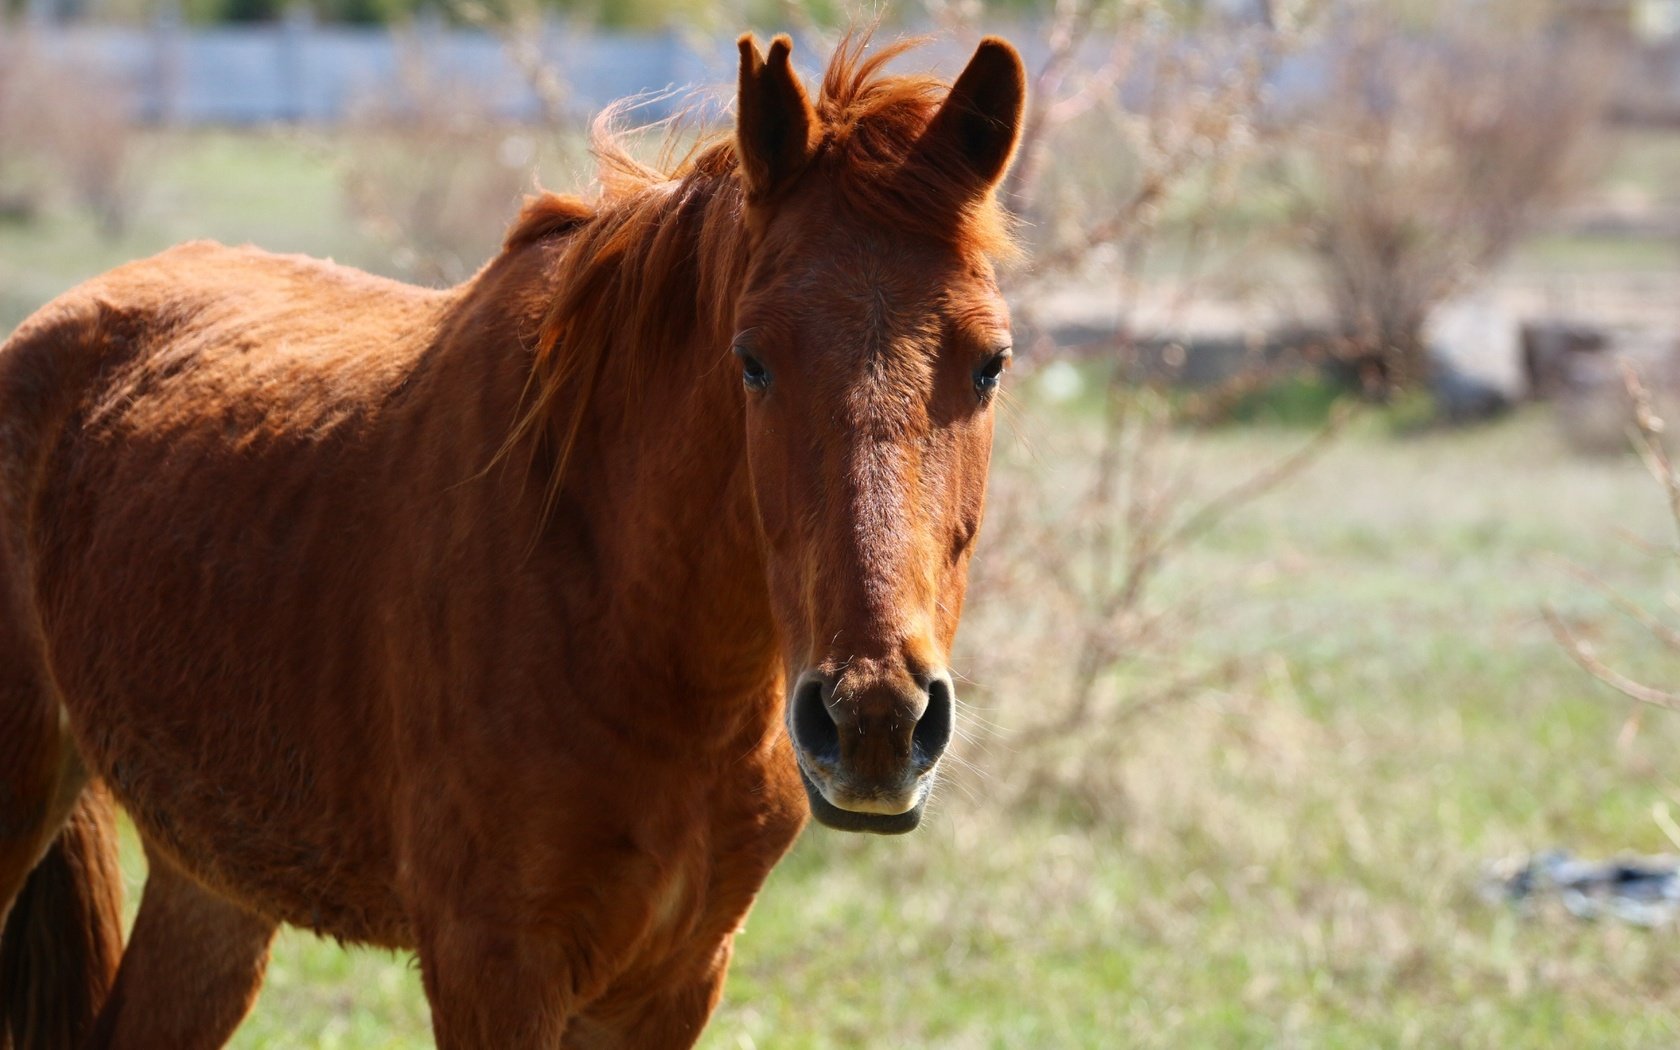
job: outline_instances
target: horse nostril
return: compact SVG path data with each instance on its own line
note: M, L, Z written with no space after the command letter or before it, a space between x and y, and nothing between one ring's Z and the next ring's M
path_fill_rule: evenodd
M798 686L792 701L792 726L795 744L810 757L822 762L833 763L839 760L839 737L838 728L827 707L823 679L810 676Z
M941 675L933 678L928 687L927 706L912 733L913 752L918 765L930 766L940 757L950 742L954 720L954 695L949 679Z

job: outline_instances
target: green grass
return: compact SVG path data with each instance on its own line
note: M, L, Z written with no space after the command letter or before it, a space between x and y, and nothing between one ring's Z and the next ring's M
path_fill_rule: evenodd
M1671 241L1658 237L1631 239L1597 235L1556 233L1534 237L1514 254L1509 266L1511 270L1525 275L1572 274L1584 272L1660 272L1673 269L1680 260L1680 252Z
M1626 745L1617 742L1629 708L1574 668L1549 637L1538 610L1552 599L1621 666L1664 683L1680 668L1548 559L1573 558L1651 608L1674 591L1674 565L1618 539L1620 531L1669 540L1660 496L1632 458L1585 460L1566 453L1542 411L1480 429L1399 437L1380 419L1354 427L1313 470L1190 548L1163 579L1164 598L1215 587L1199 629L1174 641L1185 661L1244 656L1254 673L1131 726L1100 769L1060 768L1049 771L1084 790L1028 789L1033 759L1011 752L1008 734L1054 698L1031 662L1055 656L1054 634L1033 634L1031 596L973 593L959 670L1024 636L1039 649L965 690L974 719L994 725L917 835L881 841L812 830L773 874L742 935L725 1000L701 1044L711 1050L868 1047L1673 1046L1680 1037L1680 956L1671 932L1579 923L1547 908L1527 919L1479 900L1474 889L1485 860L1562 844L1587 855L1669 850L1652 807L1679 806L1680 717L1650 712ZM156 169L133 228L119 243L101 243L83 218L55 210L38 227L0 227L0 330L77 280L190 235L246 240L379 266L381 260L346 220L329 155L291 140L165 135L150 142ZM430 1045L429 1020L412 960L286 933L278 940L265 991L235 1047L416 1047ZM1039 405L1026 396L1000 440L997 500L1032 474L1047 501L1090 446L1090 413ZM1173 444L1203 491L1218 491L1302 441L1300 429L1252 425L1177 435ZM987 557L1009 557L1012 536L994 529ZM142 863L131 843L124 860L137 889Z

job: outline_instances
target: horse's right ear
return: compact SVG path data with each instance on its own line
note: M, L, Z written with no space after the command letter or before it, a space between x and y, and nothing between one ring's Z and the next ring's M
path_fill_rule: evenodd
M767 59L761 56L751 33L739 37L740 67L736 138L740 169L749 202L759 202L774 196L801 173L814 154L820 135L819 120L788 60L792 41L784 34L772 39Z

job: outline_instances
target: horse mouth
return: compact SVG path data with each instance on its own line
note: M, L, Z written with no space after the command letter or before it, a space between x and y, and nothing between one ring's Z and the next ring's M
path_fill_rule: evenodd
M884 814L843 809L828 801L806 772L801 762L799 772L813 816L823 826L836 830L887 835L905 834L913 830L919 825L926 803L926 792L910 810L895 814Z

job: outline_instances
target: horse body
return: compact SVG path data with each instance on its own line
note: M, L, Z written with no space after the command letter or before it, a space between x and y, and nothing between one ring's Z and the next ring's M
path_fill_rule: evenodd
M351 941L419 948L413 902L482 894L481 910L509 900L511 924L582 914L629 931L573 947L581 997L643 947L654 969L702 929L712 955L805 817L778 720L779 692L764 596L739 593L756 551L731 430L699 428L650 395L660 420L623 424L643 440L588 449L575 485L596 491L607 476L621 500L545 508L516 470L489 469L524 392L523 339L536 320L507 313L505 290L541 261L508 258L460 293L425 294L308 262L204 245L176 250L75 291L19 335L0 384L45 389L78 406L48 431L22 437L56 466L16 500L31 507L34 591L52 677L82 735L82 753L133 816L152 853L252 912ZM758 659L717 659L708 634L724 624L759 643ZM647 461L662 425L684 431L684 463ZM249 288L286 288L285 294L252 303ZM670 536L706 536L700 556ZM727 405L732 376L708 391Z
M98 863L109 828L105 789L134 817L151 865L140 914L117 972L106 879L78 876L89 935L79 1004L9 1018L19 1044L220 1045L253 1001L277 923L419 953L440 1046L685 1046L718 999L734 933L767 873L824 799L812 778L864 777L849 751L800 756L783 725L785 695L805 656L791 650L776 550L794 530L766 509L769 454L739 422L753 395L718 357L744 312L774 330L762 289L803 271L769 250L748 141L738 178L727 146L701 156L678 181L648 180L609 209L549 196L529 206L501 255L460 289L426 292L317 261L198 243L111 272L49 304L0 350L0 764L15 770L0 790L0 908L18 898L0 955L0 994L50 954L19 924L56 917L30 896L26 875ZM954 539L928 534L939 569L903 568L918 584L856 591L857 615L892 628L856 631L856 668L824 662L825 677L883 705L929 678L956 614L889 616L886 594L927 591L964 565L979 511L973 488L963 490ZM855 424L881 430L851 500L900 491L882 422L864 413ZM969 443L991 438L955 394L928 402ZM944 310L954 276L937 291L878 292L927 316ZM891 805L883 789L834 819L866 827ZM915 458L944 478L956 453L924 440ZM913 714L892 754L922 756ZM897 565L908 558L875 541L862 556Z
M7 354L7 379L48 387L74 374L89 378L65 393L77 408L30 442L50 450L50 468L23 497L32 505L33 596L50 649L49 670L75 723L88 726L83 748L157 850L203 870L192 874L264 911L349 938L395 943L408 939L390 905L396 868L390 829L389 730L381 725L390 673L378 659L381 607L397 608L400 596L381 597L379 554L403 472L386 413L436 323L440 301L372 281L340 280L325 266L196 244L118 271L48 307L50 323L40 336L20 332L18 347L53 346L57 354Z

